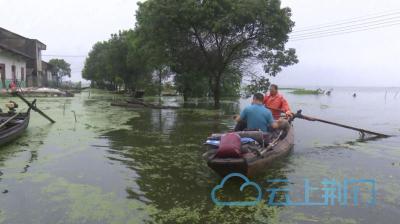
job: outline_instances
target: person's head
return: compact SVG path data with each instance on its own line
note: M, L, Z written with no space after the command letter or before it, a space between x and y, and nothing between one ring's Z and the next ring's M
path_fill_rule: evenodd
M270 95L276 95L278 92L278 86L275 84L271 84L269 88L270 92Z
M253 101L251 102L258 104L263 104L264 99L264 95L260 93L257 93L253 95Z

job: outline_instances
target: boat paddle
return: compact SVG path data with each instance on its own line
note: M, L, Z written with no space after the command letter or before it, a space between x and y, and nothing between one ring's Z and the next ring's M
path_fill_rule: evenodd
M302 110L298 110L297 113L292 113L293 116L292 116L291 120L293 120L296 118L297 118L309 121L315 121L324 123L341 127L357 131L361 133L362 137L366 136L365 135L365 133L369 134L374 135L380 138L384 138L393 137L390 135L388 135L380 133L351 126L334 122L317 118L309 116L304 115L302 114ZM268 109L272 110L281 111L279 112L284 113L286 112L279 109L267 107Z
M302 112L302 110L300 110L296 112L298 113L293 114L294 116L292 117L297 118L298 118L310 121L316 121L324 123L341 127L357 131L361 133L363 138L365 134L365 133L377 136L383 138L387 138L392 136L376 132L363 129L354 127L347 125L334 122L317 118L303 115Z
M52 123L55 123L55 121L39 109L36 107L36 103L31 103L26 99L18 92L13 92L13 94L17 96L29 106L29 108L30 108L36 112L37 112L48 120Z

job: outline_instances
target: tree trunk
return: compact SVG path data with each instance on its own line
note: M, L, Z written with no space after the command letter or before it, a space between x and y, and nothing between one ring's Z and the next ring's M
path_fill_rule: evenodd
M159 78L158 76L159 80L159 92L158 90L159 94L159 103L161 104L162 89L162 72L161 68L158 72Z
M217 109L221 108L220 107L220 94L221 96L220 92L221 88L220 89L221 76L219 75L218 74L215 78L215 80L213 90L214 106Z
M162 70L160 69L158 73L159 78L158 82L159 80L159 97L161 97L162 93Z
M187 102L188 100L188 90L185 88L183 92L183 96L184 102Z

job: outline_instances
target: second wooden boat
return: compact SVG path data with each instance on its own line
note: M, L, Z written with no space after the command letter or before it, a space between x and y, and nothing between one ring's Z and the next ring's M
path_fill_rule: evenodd
M0 113L0 145L3 145L10 142L18 137L25 131L28 126L30 117L30 108L27 112L23 113Z

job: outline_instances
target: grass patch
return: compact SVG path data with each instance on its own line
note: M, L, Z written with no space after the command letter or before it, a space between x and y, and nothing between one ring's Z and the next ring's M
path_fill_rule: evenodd
M291 94L304 95L316 95L323 94L323 92L322 91L317 89L317 90L301 89L296 89L290 92Z
M303 88L288 87L279 87L279 90L298 90Z

